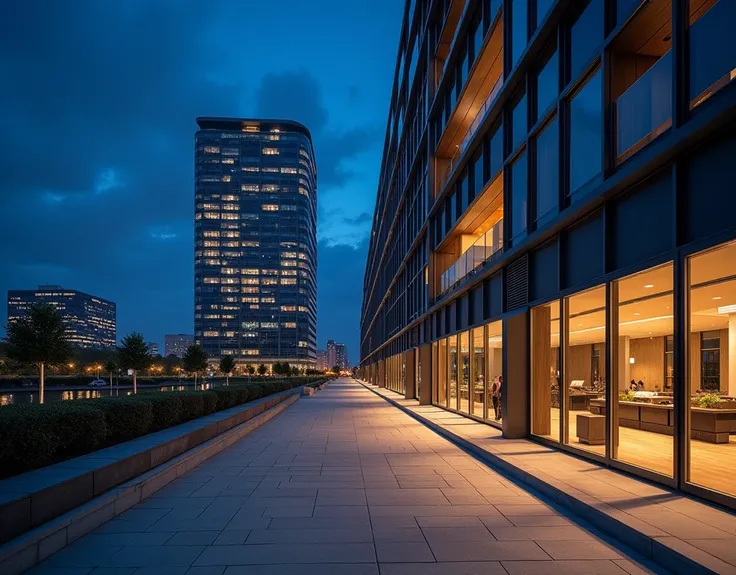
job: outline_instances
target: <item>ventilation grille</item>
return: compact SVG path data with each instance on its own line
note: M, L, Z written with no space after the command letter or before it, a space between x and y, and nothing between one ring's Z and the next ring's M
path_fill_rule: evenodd
M506 310L511 311L526 306L528 302L528 255L525 255L515 261L506 268Z

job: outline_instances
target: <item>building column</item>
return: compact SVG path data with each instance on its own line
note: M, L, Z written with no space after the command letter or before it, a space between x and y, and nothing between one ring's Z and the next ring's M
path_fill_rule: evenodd
M432 391L433 382L432 377L432 344L428 343L420 347L418 351L420 355L421 364L420 368L421 374L421 381L419 401L420 405L431 405Z
M629 389L631 367L630 354L630 336L619 336L618 343L618 388L619 392L624 392ZM635 357L633 361L637 361Z
M417 352L416 347L405 351L405 363L406 367L405 372L405 399L415 399L416 397L415 389L416 375L416 356Z
M736 313L729 314L728 337L728 384L727 395L731 397L736 396ZM723 361L721 361L721 365L723 365Z
M504 437L514 439L527 437L529 428L529 355L528 312L524 311L503 319L503 384L501 396L502 406L502 431Z
M385 366L385 360L379 360L378 365L378 388L385 388L386 383L385 378L386 371Z

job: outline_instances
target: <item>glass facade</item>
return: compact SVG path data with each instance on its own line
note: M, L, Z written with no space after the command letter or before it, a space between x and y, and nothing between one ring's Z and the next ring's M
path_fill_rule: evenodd
M303 368L314 367L316 360L316 169L310 134L305 127L293 122L201 118L195 140L195 339L211 357L234 356L238 365L270 364L284 361Z
M736 104L736 41L732 40L735 4L721 0L688 3L691 12L672 22L672 0L592 0L570 3L467 0L462 11L450 11L447 4L417 3L417 16L401 39L397 69L401 71L411 38L426 33L414 75L415 93L395 82L366 270L361 323L361 370L411 348L428 354L431 369L423 371L432 392L421 400L500 427L509 438L530 434L536 441L736 508L736 488L728 476L730 440L734 435L730 359L735 353L729 319L736 304L728 299L736 234L730 164L736 145L729 114ZM404 131L396 130L395 118L403 118Z
M7 315L9 323L26 315L29 308L35 304L47 304L55 308L61 316L69 343L75 347L86 349L113 349L117 346L116 335L116 304L107 300L75 290L66 289L55 285L42 285L36 290L8 290Z

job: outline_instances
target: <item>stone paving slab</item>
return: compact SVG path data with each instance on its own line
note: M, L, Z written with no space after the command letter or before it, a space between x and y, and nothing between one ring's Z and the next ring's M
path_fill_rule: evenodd
M124 513L49 558L30 572L35 575L58 574L203 575L433 575L583 573L619 575L666 572L616 542L605 538L572 515L565 514L465 452L352 380L340 379L307 400L297 402L274 419ZM701 541L703 554L721 542L709 532Z
M574 510L616 537L646 551L647 555L681 573L736 573L736 515L680 493L528 440L505 440L498 429L433 406L420 406L416 400L407 400L394 392L369 386L370 390L441 433L447 433L458 444L505 470L522 482L532 485L564 506ZM564 531L557 527L570 524L554 507L536 502L533 497L522 498L497 486L476 487L477 491L516 527L551 527L561 532L552 539L544 540L544 531L536 531L534 540L553 558L579 560L609 558L609 554L589 542L582 545L564 545ZM506 538L521 539L521 534L512 530L488 526L498 540ZM617 564L623 569L638 572L635 568Z

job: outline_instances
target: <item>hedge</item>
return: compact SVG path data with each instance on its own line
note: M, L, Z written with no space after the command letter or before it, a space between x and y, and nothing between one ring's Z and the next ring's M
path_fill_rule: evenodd
M267 380L202 391L163 392L155 391L143 392L134 396L51 402L43 405L13 405L0 407L0 479L35 469L131 439L278 392L314 382L314 378L290 378L285 380Z

